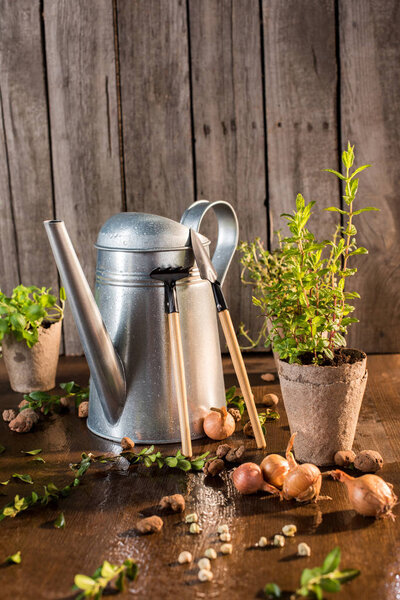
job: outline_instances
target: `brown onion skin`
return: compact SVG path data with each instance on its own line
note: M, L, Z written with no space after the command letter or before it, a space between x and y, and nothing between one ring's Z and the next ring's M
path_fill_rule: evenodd
M346 485L349 499L354 509L360 514L367 517L373 517L378 518L388 516L392 516L392 509L397 502L397 498L392 489L392 486L376 475L372 474L368 474L355 478L339 470L332 471L332 476Z
M236 427L235 421L231 414L229 413L224 408L217 411L212 409L209 414L204 418L203 427L205 434L211 439L219 441L231 436L234 432Z
M261 469L257 464L249 462L242 464L234 470L232 477L234 485L239 492L246 495L255 493L259 491L266 491L275 494L279 494L277 489L264 481Z
M290 470L286 476L283 483L283 497L288 500L294 499L300 502L306 502L318 498L321 489L322 477L320 470L315 465L308 463L298 465Z
M288 462L285 458L280 455L276 454L270 454L265 457L261 463L260 466L264 479L269 483L278 488L282 488L284 480L286 476L289 471L289 466Z

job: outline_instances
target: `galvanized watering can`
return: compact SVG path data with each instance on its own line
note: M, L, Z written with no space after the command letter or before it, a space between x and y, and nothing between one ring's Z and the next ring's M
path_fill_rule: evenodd
M164 217L141 213L120 213L110 218L100 230L95 246L98 252L94 298L83 273L63 221L51 220L44 223L59 272L63 282L90 369L91 377L88 428L97 435L118 442L126 435L138 443L170 443L180 441L178 411L174 398L174 382L164 306L164 283L150 278L150 272L159 267L180 266L190 268L188 277L177 282L176 289L179 303L191 437L195 438L203 436L202 422L211 407L225 406L225 395L216 312L211 286L199 276L190 242L190 228L197 231L207 210L214 210L218 220L219 232L213 263L222 284L236 247L238 238L238 224L234 210L227 202L194 202L185 212L180 223ZM209 251L210 241L202 235L203 246Z

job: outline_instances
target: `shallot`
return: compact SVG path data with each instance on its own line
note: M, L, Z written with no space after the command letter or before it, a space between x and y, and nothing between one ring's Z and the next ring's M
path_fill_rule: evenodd
M394 520L395 517L392 512L393 507L397 504L397 497L393 491L393 486L378 476L373 474L368 474L355 478L340 470L336 470L331 473L333 478L345 484L347 488L349 499L354 509L361 515L379 518L390 517Z
M282 488L284 479L286 475L289 471L289 464L287 460L283 457L277 454L271 454L266 456L263 460L260 465L264 479L272 485L278 488Z
M298 465L291 451L293 446L294 439L297 434L295 432L290 439L286 451L286 456L289 466L289 470L283 481L283 497L288 500L293 499L299 502L316 501L319 496L322 480L322 476L318 467L310 463L307 463Z
M255 493L260 490L274 494L280 494L278 489L264 481L263 474L260 467L254 463L248 462L240 465L233 473L233 483L238 491L243 494L250 494Z
M221 409L217 408L211 408L211 412L204 418L203 426L205 434L210 438L214 440L222 440L230 436L234 433L236 425L232 415L228 413L226 407L222 407Z

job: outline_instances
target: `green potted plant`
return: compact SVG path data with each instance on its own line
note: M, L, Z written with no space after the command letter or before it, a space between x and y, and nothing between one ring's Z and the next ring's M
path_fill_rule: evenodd
M345 175L330 169L325 170L336 175L345 185L343 209L332 207L325 209L341 214L344 225L338 224L331 240L318 241L307 227L314 201L307 204L300 193L296 200L296 210L291 214L282 215L288 222L290 236L282 239L280 248L282 269L278 277L271 277L252 300L259 307L270 324L266 339L278 354L279 375L284 403L292 433L297 432L294 448L298 460L319 465L331 464L335 451L352 447L360 408L367 380L366 355L362 351L346 348L347 327L358 320L350 315L355 308L349 302L361 296L356 292L347 290L348 278L354 276L357 269L351 266L352 257L367 253L366 248L357 246L354 218L365 212L378 209L371 207L353 209L359 182L357 175L371 165L364 165L351 172L354 161L354 148L349 144L342 156ZM268 251L263 250L264 259L268 258Z
M25 393L33 391L45 391L55 387L55 379L58 361L65 296L64 288L60 288L60 303L57 305L57 298L50 293L51 288L31 286L27 287L20 285L13 290L11 297L6 296L0 289L0 339L5 363L9 377L11 386L14 391Z

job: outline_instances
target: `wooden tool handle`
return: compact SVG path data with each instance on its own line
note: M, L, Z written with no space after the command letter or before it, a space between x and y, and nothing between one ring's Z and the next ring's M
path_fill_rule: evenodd
M228 309L218 312L221 324L239 384L241 391L243 395L258 448L266 448L266 443L260 423L245 365L243 359Z
M178 407L180 430L181 436L182 454L187 457L192 457L192 448L187 401L185 374L181 336L179 313L175 312L168 314L168 319L174 375Z

